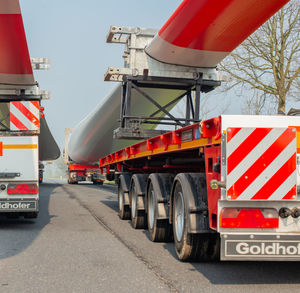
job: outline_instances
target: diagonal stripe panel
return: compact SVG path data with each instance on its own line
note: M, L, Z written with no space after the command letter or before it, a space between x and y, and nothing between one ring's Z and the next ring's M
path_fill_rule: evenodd
M293 140L289 145L289 146L284 149L269 166L265 168L263 172L259 175L253 183L249 185L249 187L236 199L243 200L248 200L253 198L254 196L262 187L281 167L295 152L295 140ZM266 198L270 197L266 195Z
M20 112L18 108L16 108L12 103L10 106L10 113L11 117L13 114L15 118L16 119L26 127L26 130L32 130L31 128L34 126L35 129L35 127L30 121L24 117L23 113ZM23 129L18 129L16 126L15 128L11 128L11 130L25 130L22 128Z
M39 101L30 101L31 104L37 109L38 109L38 112L40 108L39 105Z
M16 116L12 113L10 113L10 129L13 130L28 130L28 129Z
M230 131L227 130L227 156L231 155L231 154L245 139L245 137L247 137L256 129L252 128L243 128L241 129L237 129L238 131L235 129L230 129Z
M40 125L39 118L39 111L31 102L27 101L22 101L24 102L11 102L10 105L10 113L12 118L13 116L13 122L11 119L11 130L17 131L20 130L38 130ZM18 125L22 125L20 124L24 125L20 128L18 128ZM16 120L20 121L19 122L18 121L16 125Z
M243 128L233 128L235 129L231 129L233 130L228 132L228 129L227 132L227 143L233 139L233 136L234 138L236 134L240 132L239 131Z
M294 199L296 194L296 134L295 129L289 128L251 128L246 131L241 128L230 141L227 138L226 154L227 152L227 168L229 162L233 157L236 161L231 163L231 170L227 170L227 178L226 182L227 188L227 198L234 200L271 200ZM251 141L253 138L255 142Z
M293 199L293 195L294 197L296 194L296 184L295 184L297 176L296 171L292 172L280 186L273 192L269 198L269 200L280 200L284 198L285 199ZM294 163L294 159L292 157L292 164ZM289 190L288 194L287 191L287 190Z
M293 185L293 186L289 192L282 198L282 200L293 199L294 199L294 196L297 195L297 185Z
M266 167L270 165L273 160L279 155L282 150L281 146L292 141L294 137L288 129L273 129L261 142L237 167L227 178L227 183L229 188L228 193L233 199L237 197L256 179L258 175L262 173Z
M12 102L12 103L27 119L37 127L39 126L39 120L34 114L38 114L36 113L32 114L34 113L32 112L37 112L35 107L31 106L31 108L30 105L33 105L29 102ZM27 107L25 106L29 106L30 108L30 111Z
M285 195L286 191L291 189L293 183L295 186L296 182L295 170L296 168L296 153L294 153L289 159L289 160L284 163L278 171L270 178L269 179L251 199L255 200L268 199L269 199L272 194L282 185L285 186L284 184L285 182L288 184L287 188L283 189L280 190L281 195L277 193L276 192L273 199L275 199L279 200ZM287 182L286 181L290 175L295 175L291 177L294 179L294 183L292 182L287 181Z
M246 136L246 133L244 139L241 143L236 149L232 150L233 149L228 149L228 145L227 148L227 154L231 154L227 156L227 174L230 174L237 165L251 152L253 148L257 146L260 141L273 129L269 128L256 128L250 135Z

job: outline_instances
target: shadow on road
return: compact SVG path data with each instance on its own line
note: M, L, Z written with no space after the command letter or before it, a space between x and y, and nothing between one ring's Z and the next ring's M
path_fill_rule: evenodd
M46 183L40 185L40 210L38 218L33 220L29 219L25 219L21 217L18 219L8 219L5 217L0 217L0 259L8 258L17 254L21 252L27 248L37 238L39 234L42 230L50 221L52 217L49 213L49 203L50 197L53 193L54 189L60 186L59 184L52 184Z
M299 267L299 262L209 262L195 263L191 263L194 268L188 270L193 271L197 271L207 278L212 284L220 285L225 284L223 285L258 284L300 284L300 279L298 271ZM164 248L175 258L177 258L174 246L172 243L165 243Z
M210 263L194 264L194 270L198 271L214 284L300 284L299 271L299 262L220 262L218 263Z

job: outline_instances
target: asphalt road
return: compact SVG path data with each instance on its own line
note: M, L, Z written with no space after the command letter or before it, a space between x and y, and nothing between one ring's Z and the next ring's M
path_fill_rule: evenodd
M146 231L132 229L129 221L120 221L117 214L117 199L115 186L105 185L100 187L86 184L78 185L68 185L61 182L41 184L41 199L40 214L38 220L14 220L0 219L0 292L28 292L32 293L39 292L142 292L274 292L300 292L300 264L293 262L229 262L207 263L183 263L177 260L172 243L152 243L148 238Z

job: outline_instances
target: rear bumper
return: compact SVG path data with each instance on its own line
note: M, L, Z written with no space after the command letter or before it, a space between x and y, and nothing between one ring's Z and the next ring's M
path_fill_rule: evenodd
M0 213L13 212L38 212L39 210L39 200L37 199L18 199L14 198L12 199L0 199Z
M300 261L300 234L290 234L286 235L280 234L235 234L223 233L221 236L221 260L251 261Z

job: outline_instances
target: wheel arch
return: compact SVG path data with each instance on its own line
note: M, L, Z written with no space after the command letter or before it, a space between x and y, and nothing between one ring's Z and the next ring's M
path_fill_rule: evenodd
M185 211L187 213L188 225L188 232L193 234L202 233L207 233L210 231L209 227L208 212L207 201L205 202L201 201L198 191L196 179L200 180L205 181L205 174L201 173L178 173L174 179L171 191L170 197L169 220L171 225L173 216L174 192L177 183L181 185L184 199ZM205 193L206 195L206 190L203 189Z

